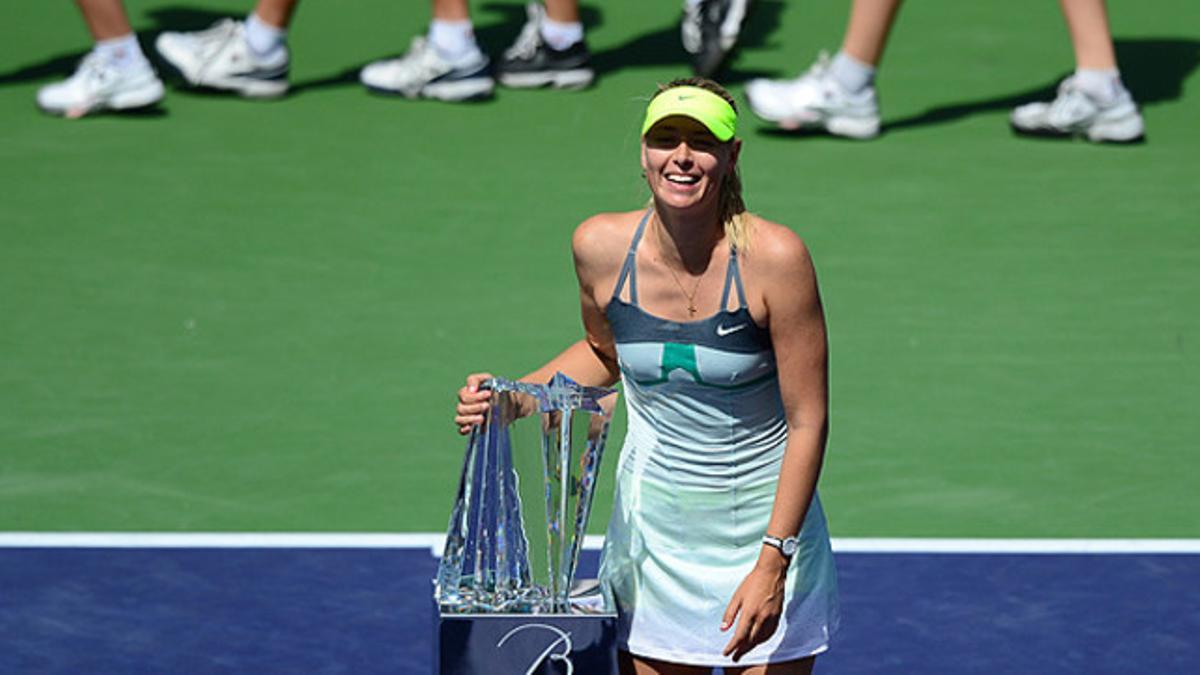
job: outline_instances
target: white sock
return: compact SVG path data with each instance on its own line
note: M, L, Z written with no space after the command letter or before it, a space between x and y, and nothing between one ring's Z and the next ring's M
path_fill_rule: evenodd
M271 56L276 50L285 45L287 32L286 28L280 28L266 23L257 17L256 13L252 12L244 22L244 33L247 45L258 57L263 58Z
M540 34L545 43L555 50L562 51L583 40L584 34L582 22L559 22L544 17L540 26Z
M434 19L429 25L428 39L439 55L449 61L454 62L478 50L473 30L473 25L470 20L450 21Z
M685 0L685 5L689 7L693 7L700 4L703 0Z
M1102 103L1111 103L1121 96L1126 91L1117 69L1076 69L1073 79L1077 86L1084 92L1094 99Z
M97 41L94 46L94 51L103 56L105 60L119 69L124 69L145 63L146 59L134 34L130 33L120 37Z
M873 85L876 71L875 67L860 61L840 50L831 62L830 71L835 80L849 93L856 94Z

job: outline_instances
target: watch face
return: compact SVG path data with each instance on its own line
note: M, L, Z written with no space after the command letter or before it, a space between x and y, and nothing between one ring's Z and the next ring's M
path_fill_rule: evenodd
M798 539L789 537L783 540L782 543L781 550L785 556L792 557L798 549Z

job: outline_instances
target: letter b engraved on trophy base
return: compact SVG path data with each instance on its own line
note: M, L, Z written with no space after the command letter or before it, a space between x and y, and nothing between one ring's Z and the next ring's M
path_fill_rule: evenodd
M437 645L435 653L436 675L617 675L615 646L616 624L615 615L525 615L441 614L436 633Z

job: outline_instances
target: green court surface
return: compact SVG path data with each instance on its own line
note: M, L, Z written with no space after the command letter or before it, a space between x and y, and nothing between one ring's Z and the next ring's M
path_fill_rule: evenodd
M372 97L357 84L358 67L402 49L428 18L424 2L305 3L292 32L294 94L280 102L257 103L172 88L157 113L69 121L43 116L32 105L36 87L69 73L90 41L71 3L6 2L0 10L7 32L0 59L0 531L439 531L445 528L464 446L450 422L454 391L468 371L522 375L581 333L568 241L574 224L596 211L634 209L647 199L637 161L639 115L655 83L688 73L677 43L677 1L612 0L583 6L601 78L585 93L500 90L494 102L460 105ZM1071 50L1056 4L925 0L903 10L879 78L887 133L872 143L774 133L743 110L743 170L750 209L796 228L817 261L830 326L833 428L821 487L834 536L1019 537L1200 537L1200 478L1195 470L1200 424L1200 174L1200 7L1192 2L1112 3L1114 34L1126 81L1144 107L1149 142L1132 148L1013 138L1006 125L1010 107L1051 93L1071 65ZM723 79L739 98L749 77L795 75L822 49L837 49L848 3L762 1L751 18L742 50ZM126 3L146 46L160 29L200 28L221 14L248 12L250 2ZM524 18L518 2L476 5L479 38L495 52L507 46ZM611 482L605 482L592 532L603 531Z

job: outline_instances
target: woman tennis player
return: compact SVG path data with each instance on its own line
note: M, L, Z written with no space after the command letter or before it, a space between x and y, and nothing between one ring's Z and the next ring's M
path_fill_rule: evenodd
M641 163L653 200L646 210L595 215L579 225L572 240L586 336L523 380L546 383L557 370L587 386L623 382L629 423L618 467L614 510L605 541L600 577L618 607L621 666L624 673L703 673L719 666L732 673L809 673L817 654L826 650L838 622L836 575L824 516L816 491L827 432L827 349L825 325L813 265L804 243L789 228L746 213L738 171L737 113L733 98L715 82L692 78L666 84L649 103L642 128ZM478 386L491 375L471 374L460 391L455 421L462 433L483 422L490 394Z

